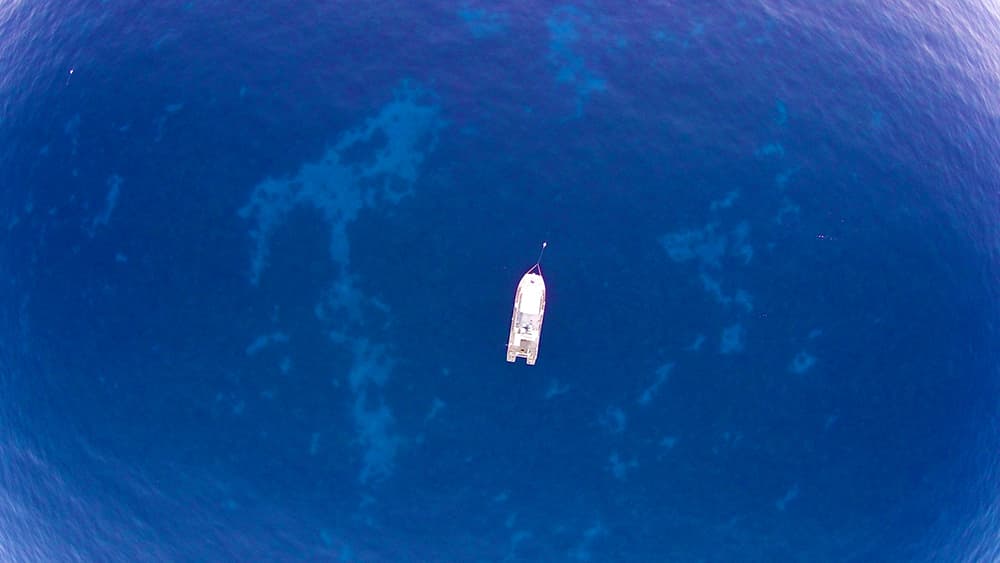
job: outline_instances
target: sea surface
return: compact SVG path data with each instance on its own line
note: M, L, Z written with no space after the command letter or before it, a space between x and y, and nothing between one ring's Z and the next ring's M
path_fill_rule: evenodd
M996 2L741 0L714 2L366 2L100 1L13 2L0 4L0 561L355 561L359 562L614 561L995 561L1000 557L1000 10ZM546 313L537 365L504 361L514 289L545 243Z

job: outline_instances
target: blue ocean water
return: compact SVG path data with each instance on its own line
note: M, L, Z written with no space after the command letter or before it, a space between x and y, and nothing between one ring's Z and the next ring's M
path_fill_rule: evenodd
M396 6L311 2L250 8L234 2L12 2L0 7L0 296L0 561L985 561L1000 558L1000 358L997 353L1000 173L1000 12L989 3L728 2L699 4L414 2ZM514 288L544 242L547 306L538 365L504 362Z

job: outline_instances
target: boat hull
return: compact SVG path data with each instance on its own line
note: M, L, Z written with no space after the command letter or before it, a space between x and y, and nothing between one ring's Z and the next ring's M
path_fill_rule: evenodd
M507 350L507 362L515 362L518 357L522 357L526 359L528 365L534 365L537 359L545 307L545 285L542 276L533 269L521 278L515 295L513 311Z

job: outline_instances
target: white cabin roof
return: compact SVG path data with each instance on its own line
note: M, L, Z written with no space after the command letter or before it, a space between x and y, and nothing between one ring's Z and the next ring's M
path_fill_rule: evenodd
M541 277L535 274L526 274L520 284L521 298L519 308L520 312L532 314L537 314L541 308L544 291L544 282Z

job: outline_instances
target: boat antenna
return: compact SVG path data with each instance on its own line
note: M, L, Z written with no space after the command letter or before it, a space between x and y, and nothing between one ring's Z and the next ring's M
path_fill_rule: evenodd
M545 249L547 245L547 241L543 241L542 247L537 261L536 262L535 266L540 268L540 263L542 259L544 252Z

